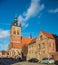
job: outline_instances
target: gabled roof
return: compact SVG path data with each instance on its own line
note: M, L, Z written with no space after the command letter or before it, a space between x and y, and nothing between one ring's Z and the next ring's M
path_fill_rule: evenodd
M54 35L47 32L45 32L41 30L41 31L46 37L54 39Z
M12 48L20 48L24 47L24 46L29 44L32 39L33 38L29 38L23 37L21 39L21 43L12 43Z
M37 43L36 42L36 38L35 38L31 40L29 44Z
M22 37L22 48L24 45L28 45L32 39L33 38L30 38Z

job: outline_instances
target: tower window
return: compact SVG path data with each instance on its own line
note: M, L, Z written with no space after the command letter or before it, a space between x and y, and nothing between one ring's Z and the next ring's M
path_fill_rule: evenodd
M19 31L17 31L18 36L19 35Z
M16 31L14 31L14 34L16 34Z

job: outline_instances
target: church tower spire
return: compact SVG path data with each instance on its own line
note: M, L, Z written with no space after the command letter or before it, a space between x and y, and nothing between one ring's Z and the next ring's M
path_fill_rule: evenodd
M22 27L21 26L21 22L19 25L18 22L18 16L15 16L12 26Z
M18 26L18 18L19 17L15 16L13 24L14 26Z
M30 38L32 38L32 33L30 33Z
M21 28L18 24L18 19L17 15L14 19L13 23L11 27L10 34L10 41L11 45L13 42L14 44L17 43L21 43Z

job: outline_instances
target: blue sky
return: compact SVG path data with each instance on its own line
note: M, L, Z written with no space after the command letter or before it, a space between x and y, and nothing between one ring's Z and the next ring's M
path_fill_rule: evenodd
M17 15L18 17L18 24L20 24L21 22L22 26L22 36L29 37L30 33L32 33L32 35L34 38L37 37L41 29L42 30L55 34L57 34L58 36L58 0L0 0L0 50L2 50L6 49L6 47L10 42L10 27L13 21L15 16Z

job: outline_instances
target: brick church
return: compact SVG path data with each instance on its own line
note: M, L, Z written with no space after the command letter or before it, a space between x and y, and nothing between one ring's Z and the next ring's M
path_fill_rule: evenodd
M21 32L22 28L21 30L21 25L22 24L18 25L18 21L16 16L12 24L10 32L10 44L8 45L9 57L14 57L12 58L17 57L22 57L22 48L30 43L30 42L33 38L32 39L32 35L30 35L30 38L23 37L21 36Z
M56 59L58 59L58 36L53 34L51 34L47 32L41 30L40 33L37 38L32 38L32 37L31 33L29 38L23 37L21 36L21 32L22 28L20 23L20 25L18 25L18 21L16 16L11 26L10 33L10 44L8 46L9 57L16 58L20 58L18 57L22 58L25 57L27 61L28 60L31 58L37 58L39 60L45 57L52 58L52 57Z

